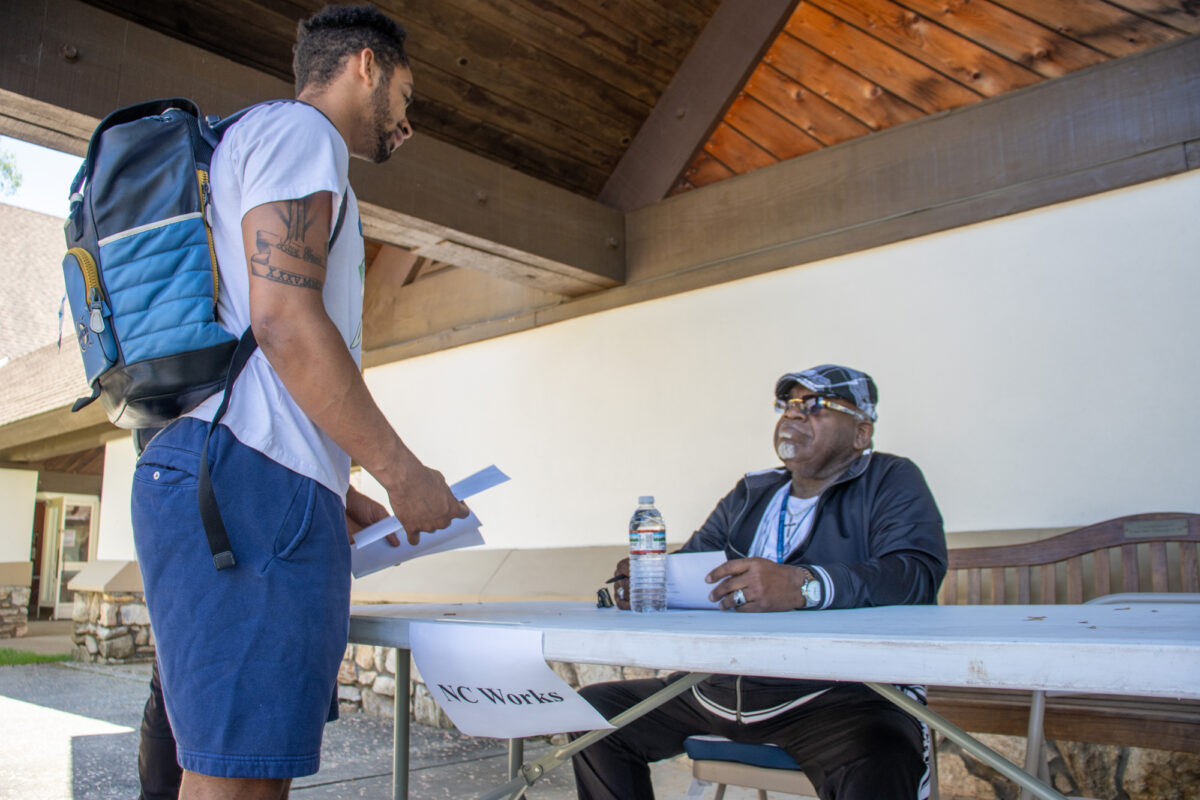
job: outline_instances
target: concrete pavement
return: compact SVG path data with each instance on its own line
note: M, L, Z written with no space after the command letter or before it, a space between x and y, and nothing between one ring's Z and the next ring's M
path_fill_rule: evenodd
M36 798L40 800L133 800L139 796L136 771L138 735L142 709L148 694L149 670L148 664L109 666L66 662L0 667L0 800ZM296 800L390 797L392 721L352 712L326 727L319 773L295 781L291 795ZM412 726L410 797L414 800L469 800L504 782L508 763L504 741L472 738L450 731L416 725ZM70 623L35 623L37 635L0 641L0 646L44 653L71 652ZM690 766L685 757L653 765L653 778L659 800L676 800L684 796L690 782ZM550 773L530 789L527 796L536 800L574 800L575 792L569 763ZM529 741L524 751L527 762L536 759L549 746L543 741ZM730 786L726 800L751 800L755 792ZM711 798L715 790L710 787L704 797Z

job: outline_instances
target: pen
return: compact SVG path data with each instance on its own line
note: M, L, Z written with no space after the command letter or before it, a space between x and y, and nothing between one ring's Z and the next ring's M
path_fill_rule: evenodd
M610 584L614 583L619 580L627 579L629 577L625 575L618 575L620 576L615 576L605 581L606 584Z

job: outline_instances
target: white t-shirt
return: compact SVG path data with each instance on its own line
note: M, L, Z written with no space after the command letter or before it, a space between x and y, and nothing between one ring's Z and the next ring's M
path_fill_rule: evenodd
M330 231L337 221L339 198L348 205L341 232L328 258L323 297L326 311L341 334L356 364L361 364L362 303L365 274L364 250L357 202L348 182L349 152L339 132L319 110L302 103L288 102L260 106L250 111L227 131L214 153L209 171L213 197L213 236L219 267L218 318L222 327L239 337L250 324L248 271L240 224L246 212L265 203L302 198L322 190L334 194ZM312 478L344 498L349 482L350 457L308 419L290 396L260 348L255 351L231 391L230 404L222 420L239 441L293 471ZM221 400L220 392L205 401L188 415L210 421Z
M805 498L794 497L790 494L791 482L782 487L771 500L763 514L750 549L749 557L760 557L781 563L794 551L805 542L811 531L815 509L819 497ZM781 504L786 495L788 506L784 522L784 535L783 558L778 557L778 535Z

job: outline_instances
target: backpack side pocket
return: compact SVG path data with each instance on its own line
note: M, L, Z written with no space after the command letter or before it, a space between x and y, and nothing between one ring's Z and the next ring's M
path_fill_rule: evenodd
M113 366L118 360L117 346L112 327L112 311L101 287L96 261L86 249L78 247L68 249L62 263L66 292L69 302L74 333L80 348L88 382L93 385L98 377Z

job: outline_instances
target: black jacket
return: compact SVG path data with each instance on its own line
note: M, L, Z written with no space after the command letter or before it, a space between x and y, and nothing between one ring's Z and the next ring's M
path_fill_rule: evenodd
M941 515L920 470L908 459L884 453L867 453L850 465L842 476L821 494L815 509L811 532L804 544L787 556L784 564L807 567L822 583L822 608L851 608L903 604L935 604L937 591L947 569L947 552ZM766 508L774 494L792 478L784 468L746 474L681 549L685 552L724 550L730 559L746 557ZM779 679L743 678L740 683L742 709L764 708L826 687L828 683ZM735 676L716 676L703 684L702 695L728 708L738 708Z

